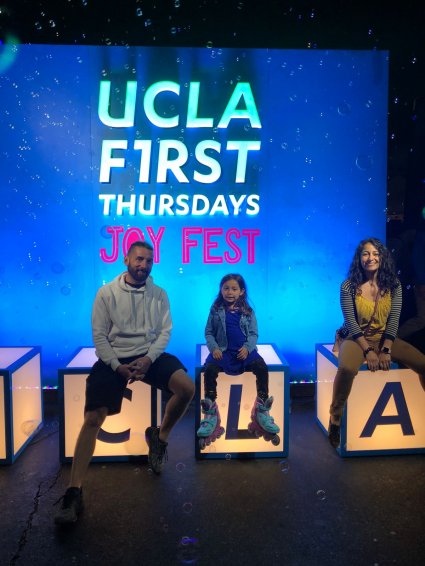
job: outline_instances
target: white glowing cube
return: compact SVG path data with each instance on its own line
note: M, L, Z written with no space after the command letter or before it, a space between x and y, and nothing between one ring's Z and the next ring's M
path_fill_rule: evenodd
M106 418L98 437L93 458L94 461L112 461L129 460L133 457L147 457L148 449L145 439L145 430L148 426L156 425L159 405L161 396L157 394L157 390L142 382L135 382L127 386L120 413ZM59 369L60 415L60 458L63 463L72 460L77 439L84 420L84 413L86 381L91 369L97 359L94 347L82 347L74 356L64 369Z
M198 439L195 434L195 451L197 459L211 459L284 457L288 456L289 427L289 384L288 365L285 359L273 344L258 344L258 351L265 361L269 371L269 396L273 396L274 400L270 413L276 423L280 428L278 445L268 441L262 436L258 438L254 435L249 433L248 426L251 421L251 411L257 395L255 374L248 372L235 376L220 372L217 379L217 403L225 433L209 445L201 448ZM199 365L196 369L196 414L195 431L199 428L200 422L202 417L200 405L200 400L204 398L204 377L203 366L209 352L206 345L198 345L196 358Z
M341 428L341 445L338 451L341 456L352 456L425 452L425 393L420 384L418 375L410 369L400 369L394 363L389 371L370 372L365 363L355 378L352 389L345 408ZM332 398L333 385L338 365L338 357L332 350L332 344L316 344L317 382L316 386L317 422L327 434L329 419L329 409Z
M0 347L0 464L12 464L42 426L43 418L42 393L40 369L40 347Z

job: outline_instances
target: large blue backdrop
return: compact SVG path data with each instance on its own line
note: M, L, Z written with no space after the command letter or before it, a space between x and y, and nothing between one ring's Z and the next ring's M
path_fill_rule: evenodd
M203 341L204 325L222 275L237 271L247 279L249 295L259 321L260 341L276 343L288 360L293 380L314 379L314 344L332 339L336 325L340 324L339 288L357 241L369 235L385 238L388 53L375 51L338 51L98 47L29 45L9 47L0 67L0 174L1 208L0 289L1 311L0 346L42 345L43 383L56 385L57 369L64 366L78 347L92 344L90 321L91 308L96 289L123 270L123 256L131 240L144 238L156 245L156 262L152 274L156 283L166 288L170 297L174 328L169 350L180 356L191 373L195 364L195 345Z

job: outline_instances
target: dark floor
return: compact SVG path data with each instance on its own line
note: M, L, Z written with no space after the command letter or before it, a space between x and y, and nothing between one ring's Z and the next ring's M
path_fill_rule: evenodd
M308 397L294 399L290 421L290 443L288 459L195 461L193 444L194 412L193 406L170 438L169 460L161 477L149 473L146 464L123 463L91 464L85 486L86 510L77 524L68 530L58 530L53 526L54 504L64 491L70 468L59 464L57 418L50 417L39 435L12 466L0 467L0 530L1 534L0 565L166 565L170 564L227 565L358 565L382 566L392 564L411 566L422 564L425 553L424 525L425 479L424 457L415 455L340 459L314 421L314 400Z

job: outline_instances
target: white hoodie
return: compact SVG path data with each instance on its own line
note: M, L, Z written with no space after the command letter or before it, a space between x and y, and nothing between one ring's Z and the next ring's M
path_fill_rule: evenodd
M154 362L165 349L170 339L172 325L169 301L165 290L153 283L152 276L147 278L145 286L138 289L126 285L124 278L126 271L98 290L93 306L92 315L92 332L97 356L114 370L120 365L119 358L125 358L145 354Z

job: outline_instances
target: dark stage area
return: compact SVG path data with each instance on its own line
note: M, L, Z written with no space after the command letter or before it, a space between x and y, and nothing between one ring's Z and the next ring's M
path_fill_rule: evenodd
M85 510L78 523L67 529L57 529L52 522L58 507L54 505L66 487L71 466L59 464L58 417L49 409L44 428L13 465L0 467L0 526L2 534L0 561L1 565L60 565L135 564L147 566L165 564L229 565L233 564L340 565L391 565L415 566L423 563L425 544L423 535L425 482L423 457L414 455L341 459L331 447L315 421L315 403L311 396L293 398L290 420L289 457L285 459L239 460L234 459L196 461L194 455L194 405L170 436L169 459L160 477L149 473L147 463L95 463L91 465L84 487Z

